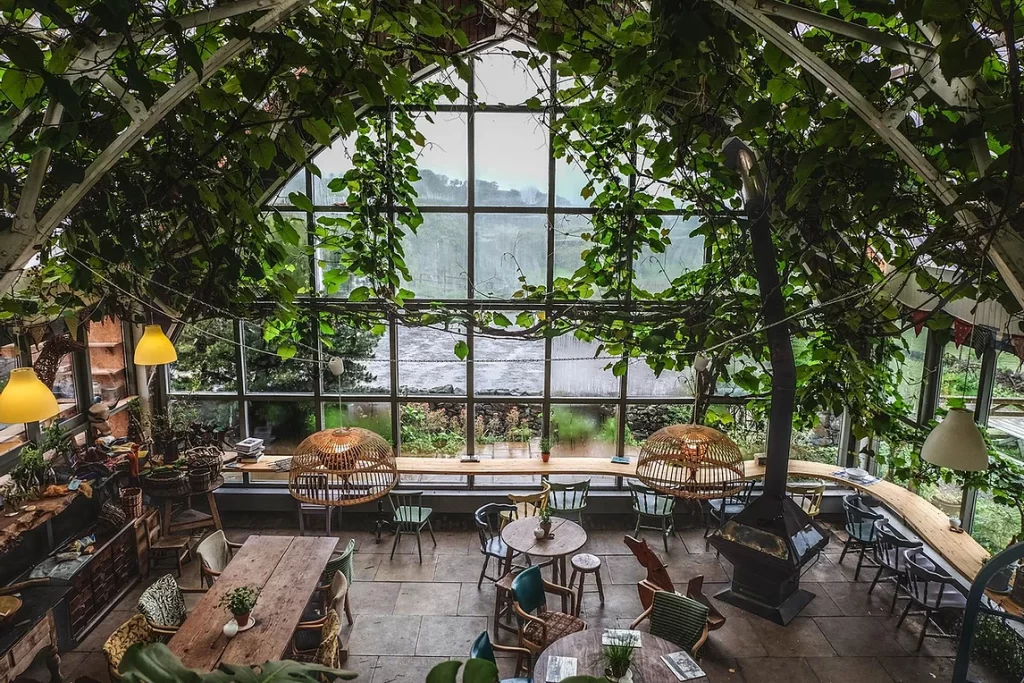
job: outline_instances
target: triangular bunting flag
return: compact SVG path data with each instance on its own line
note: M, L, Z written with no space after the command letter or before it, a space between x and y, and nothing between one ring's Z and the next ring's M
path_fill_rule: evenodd
M971 342L971 346L975 353L978 358L994 343L994 335L990 328L982 326L974 326Z
M915 310L912 313L912 317L915 333L918 337L920 335L925 325L930 313L929 311Z
M1015 353L1022 363L1024 363L1024 336L1019 336L1015 335L1011 337L1011 342Z
M961 320L958 318L954 318L954 339L955 345L958 349L970 336L973 328L971 324Z

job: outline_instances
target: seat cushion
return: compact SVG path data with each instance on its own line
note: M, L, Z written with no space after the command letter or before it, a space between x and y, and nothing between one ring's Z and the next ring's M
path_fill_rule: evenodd
M542 647L546 647L552 642L569 635L586 629L586 623L581 619L565 613L544 611L538 616L545 621L547 628L547 637L546 642L543 638L541 625L534 622L529 622L524 629L524 635L525 639Z
M395 511L395 522L420 524L426 521L432 512L432 508L426 507L398 506Z
M156 581L143 591L138 602L138 609L150 622L159 626L174 627L180 626L184 623L187 613L184 597L173 575L167 574Z

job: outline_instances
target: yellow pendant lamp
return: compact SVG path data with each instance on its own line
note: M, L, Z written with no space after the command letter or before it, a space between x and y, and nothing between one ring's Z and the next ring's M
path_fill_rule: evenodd
M170 363L178 360L175 348L160 326L155 324L145 325L144 334L135 348L134 362L138 365L160 365Z
M59 412L58 404L53 392L40 381L32 367L12 369L7 385L0 394L0 422L11 424L36 422L51 418Z

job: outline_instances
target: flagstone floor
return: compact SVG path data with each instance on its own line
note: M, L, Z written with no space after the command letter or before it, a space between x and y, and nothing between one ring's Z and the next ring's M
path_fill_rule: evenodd
M862 570L859 580L854 581L854 561L839 562L841 542L836 538L804 577L803 586L817 595L804 613L784 628L717 601L728 622L711 635L700 662L712 683L750 683L783 680L787 683L932 683L951 680L954 646L949 640L927 639L921 651L914 652L921 618L911 618L898 630L895 617L889 614L892 586L881 584L869 595L870 570ZM430 668L443 660L466 657L472 640L491 625L495 590L487 581L478 590L477 581L482 561L475 532L438 532L436 549L425 537L423 564L417 560L414 541L406 539L393 560L389 560L390 537L376 545L370 532L337 532L340 545L355 537L357 549L351 600L356 622L342 633L350 653L346 667L357 672L364 683L423 683ZM602 606L595 591L585 595L582 615L592 628L626 627L641 611L635 584L645 573L622 542L622 531L592 531L585 550L601 556L606 599ZM727 586L731 565L705 550L700 530L681 531L682 540L674 539L666 555L657 537L649 539L667 563L670 574L679 585L703 573L708 596ZM110 633L133 614L141 586L131 593L73 652L62 654L65 681L86 677L102 682L109 680L101 646ZM245 521L232 514L226 518L228 538L239 543L251 534L297 534L297 529L277 516L250 517ZM181 584L198 587L198 562L191 562ZM501 660L502 675L512 676L513 660ZM980 671L975 678L993 683L1001 683L999 678ZM510 644L513 637L505 632L501 641ZM187 595L191 607L199 596Z

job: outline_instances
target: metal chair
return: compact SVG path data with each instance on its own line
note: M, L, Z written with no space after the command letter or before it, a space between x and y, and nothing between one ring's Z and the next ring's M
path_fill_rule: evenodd
M920 650L926 637L939 637L954 638L953 634L926 632L934 614L941 611L965 612L967 599L956 580L940 567L930 560L921 548L904 550L905 573L909 600L897 623L899 629L913 606L921 607L921 611L916 613L924 616L916 649Z
M894 611L901 589L906 589L906 575L902 562L905 551L922 548L922 541L908 540L892 527L887 519L875 520L875 534L874 559L878 566L878 570L869 588L869 594L873 591L879 581L892 581L894 585L894 592L890 610L890 615ZM887 572L892 575L883 577L883 572Z
M435 548L436 542L430 521L432 509L422 505L423 491L413 491L415 492L390 493L388 497L393 513L395 528L395 537L391 553L392 561L402 535L407 534L412 534L416 536L420 563L422 563L421 531L425 526L428 530Z
M200 559L201 563L200 569L201 581L212 587L214 580L224 571L232 556L232 550L242 548L242 544L230 543L222 530L217 530L205 538L196 548L196 553Z
M321 592L329 589L336 574L342 572L350 586L354 578L353 573L353 556L356 543L355 539L350 539L346 547L342 552L334 554L329 559L321 576L320 583ZM346 590L344 604L344 610L349 625L354 622L350 605L349 594Z
M706 540L705 551L710 550L710 536L722 525L745 509L749 502L754 486L753 480L744 483L739 493L732 496L725 495L721 498L709 500L707 509L705 513L705 525L704 536Z
M549 490L547 508L553 515L568 518L575 518L582 527L583 525L583 512L587 504L591 481L587 480L569 484L550 482L548 484Z
M846 520L845 529L848 535L839 560L841 564L849 550L859 551L859 556L855 572L855 582L859 577L859 573L863 564L867 550L873 549L876 541L875 528L875 522L885 518L881 514L870 511L862 504L860 495L855 494L844 497L843 503Z
M820 513L821 506L826 489L826 484L819 480L812 482L802 482L790 483L787 487L787 491L796 503L812 518L817 517Z
M709 633L708 616L709 611L706 606L695 600L678 594L665 591L658 591L654 593L652 605L630 624L630 628L634 629L649 617L651 635L667 640L680 647L695 656L706 641Z
M310 656L321 646L324 640L324 631L334 630L328 622L330 614L340 615L348 596L350 585L344 573L339 571L334 573L332 580L327 586L320 586L318 593L306 608L292 638L291 651L296 654ZM339 647L342 662L347 657L347 651ZM340 639L340 623L338 633Z
M519 645L537 655L558 639L586 629L586 623L574 615L574 593L567 588L544 581L539 567L531 567L518 574L513 580L511 585L513 609L519 620ZM567 597L570 613L548 611L546 603L546 593Z
M483 579L487 578L492 581L498 581L510 568L504 566L508 551L508 547L501 538L502 514L507 513L514 513L516 509L515 505L507 504L492 503L482 506L474 512L474 521L478 532L480 543L480 551L485 557L478 581L478 589L482 584ZM491 558L495 558L497 562L497 571L495 576L488 576L486 572Z
M469 656L474 659L482 659L488 661L497 666L495 651L505 653L517 655L516 678L504 679L499 683L530 683L529 673L532 667L532 656L530 651L524 648L502 645L492 642L487 631L483 631L472 643Z
M319 500L328 500L328 479L326 475L309 473L298 474L295 480L295 488L298 493L309 498ZM305 519L307 515L316 515L323 514L325 519L325 535L331 535L331 527L333 512L333 507L316 505L296 500L298 507L299 525L300 535L305 535Z
M629 486L633 510L637 517L633 536L639 538L641 529L661 531L666 553L669 549L668 544L669 535L676 535L674 524L674 510L676 502L675 497L659 493L653 489L635 482L629 482ZM656 526L643 525L644 517L656 520Z

